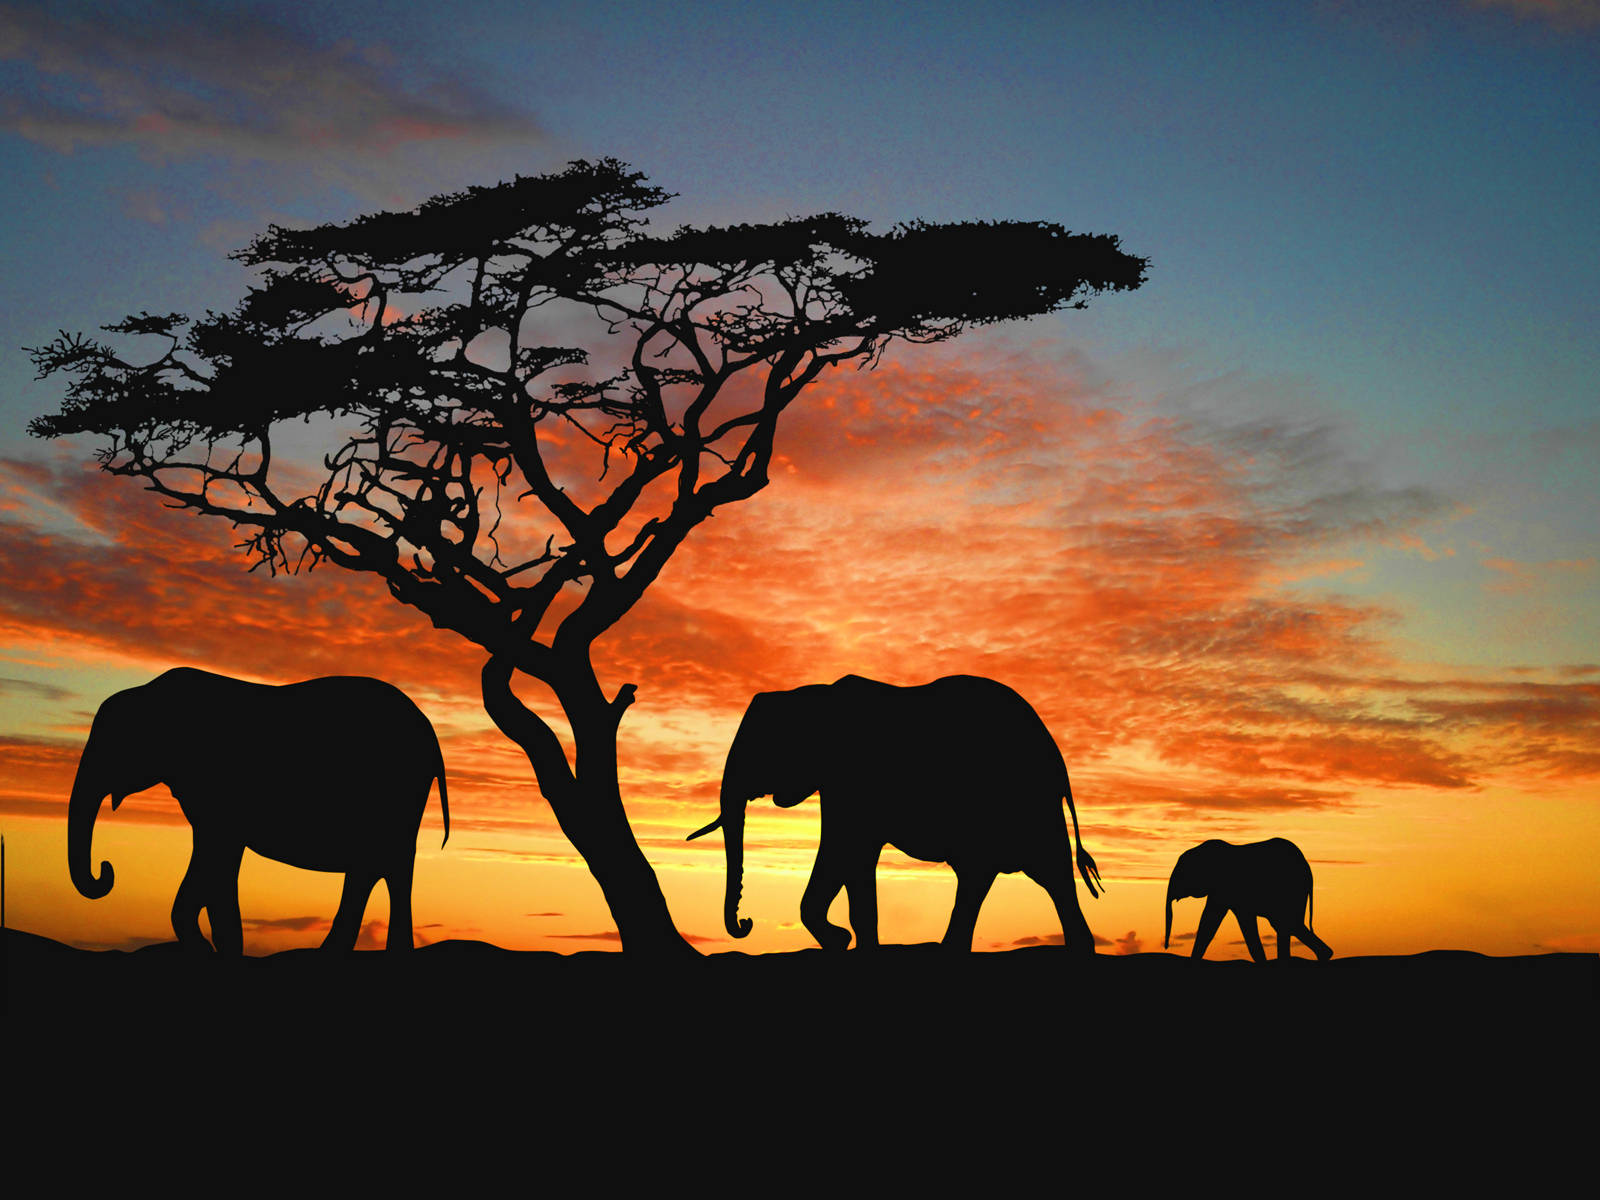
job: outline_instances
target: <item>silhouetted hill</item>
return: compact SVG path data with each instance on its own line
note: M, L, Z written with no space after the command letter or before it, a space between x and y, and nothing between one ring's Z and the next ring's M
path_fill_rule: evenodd
M777 1019L858 1039L948 1036L956 1040L985 1019L1050 1027L1062 1022L1211 1019L1389 1027L1477 1014L1497 1019L1574 1019L1593 1015L1600 981L1600 956L1574 953L1495 958L1468 951L1437 950L1409 956L1338 958L1322 965L1300 957L1283 966L1239 961L1195 961L1170 953L1100 956L1075 964L1056 947L1032 947L997 953L950 955L934 944L885 947L877 954L832 954L816 949L759 956L727 951L678 965L643 962L615 952L519 952L472 941L445 941L403 955L377 951L338 955L308 948L231 961L162 943L131 952L78 950L26 932L6 930L6 1001L14 1017L56 1020L115 1001L117 1012L178 1019L219 1008L271 1010L291 1019L314 997L316 1010L373 1011L401 1004L475 1022L526 1017L530 998L576 1025L602 1025L647 1014L652 1025Z

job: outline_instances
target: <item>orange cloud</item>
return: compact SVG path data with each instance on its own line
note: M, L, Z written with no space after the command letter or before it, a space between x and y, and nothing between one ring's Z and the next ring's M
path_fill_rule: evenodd
M1420 489L1351 492L1323 432L1248 425L1211 438L1173 418L1130 418L1069 363L1055 373L967 362L946 353L932 361L826 376L779 430L787 471L763 494L699 528L645 599L600 643L600 666L607 686L637 682L641 701L625 730L624 777L655 797L703 804L733 724L753 693L857 672L906 683L964 671L1007 680L1037 705L1075 764L1100 761L1133 744L1152 745L1161 760L1216 773L1197 796L1297 797L1309 784L1467 787L1486 767L1458 737L1541 725L1545 738L1525 751L1554 771L1581 771L1594 748L1594 702L1580 681L1548 683L1537 706L1436 694L1457 684L1398 679L1386 640L1395 618L1381 606L1283 584L1294 563L1363 539L1400 539L1453 506ZM393 602L377 581L326 569L292 579L247 574L214 523L189 521L133 496L128 483L71 468L7 464L8 519L0 523L0 567L13 582L0 602L0 627L8 637L78 642L157 663L188 661L271 679L358 670L475 706L481 652ZM509 795L526 790L526 762L479 722L453 752L466 785ZM60 508L71 512L79 532L40 536L38 524Z
M14 491L20 479L38 489L19 518L0 520L0 569L8 583L0 598L0 638L81 646L160 664L191 663L233 673L285 680L345 672L360 661L404 686L468 688L479 664L462 655L460 639L433 630L422 616L393 603L378 580L325 569L291 577L246 572L225 525L173 513L139 493L136 485L89 469L7 462L0 464ZM70 511L78 526L67 532L40 529L56 507Z
M51 818L64 815L64 807L81 750L81 745L60 741L0 735L0 811L8 815Z

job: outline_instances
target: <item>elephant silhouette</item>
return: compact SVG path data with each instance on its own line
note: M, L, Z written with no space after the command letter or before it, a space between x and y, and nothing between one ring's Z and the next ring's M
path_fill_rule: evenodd
M1092 955L1093 937L1078 904L1062 800L1072 812L1074 837L1079 833L1067 770L1056 743L1034 709L1010 687L986 678L953 675L922 686L899 687L849 674L835 682L759 694L752 699L730 748L722 777L720 815L689 839L723 828L727 867L724 920L731 937L746 937L753 922L739 918L745 804L768 793L781 808L821 793L822 827L815 864L801 902L801 922L825 949L847 948L852 932L827 921L827 911L842 887L847 890L850 921L859 950L878 946L875 869L884 845L892 844L915 859L948 862L957 874L957 894L943 945L969 951L979 910L998 873L1023 871L1042 886L1054 902L1068 950ZM1098 870L1078 837L1077 864L1091 895L1097 895Z
M282 686L251 683L190 668L176 668L147 683L112 695L98 708L68 802L68 854L71 877L80 894L95 900L111 891L115 874L106 860L97 879L90 870L92 835L100 807L108 794L114 811L126 796L161 783L167 785L193 829L193 852L172 908L172 925L180 944L206 947L198 916L206 908L217 953L243 953L237 879L244 849L302 869L345 873L339 908L322 946L326 949L352 949L373 886L383 878L391 898L387 949L410 949L413 943L411 901L416 835L435 778L448 841L449 819L444 768L436 734L424 713L398 688L375 678L348 676L320 678Z
M1259 938L1258 917L1265 916L1278 935L1278 959L1290 958L1290 937L1297 937L1321 960L1331 959L1333 952L1310 928L1309 915L1312 904L1312 872L1304 855L1294 843L1279 837L1256 843L1238 845L1211 839L1182 853L1174 867L1167 890L1165 947L1170 945L1173 901L1188 897L1208 897L1190 955L1202 959L1226 912L1233 911L1252 959L1259 964L1267 961Z

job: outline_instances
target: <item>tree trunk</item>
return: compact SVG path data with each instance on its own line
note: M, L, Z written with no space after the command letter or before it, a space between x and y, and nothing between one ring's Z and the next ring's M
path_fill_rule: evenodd
M574 774L554 733L510 691L510 663L496 657L484 666L483 685L486 710L501 730L525 751L560 827L584 861L601 888L627 953L645 956L686 956L698 953L677 932L655 874L635 840L621 800L617 766L617 726L633 695L632 684L624 688L615 701L606 702L590 667L552 683L573 730L577 760Z
M549 801L561 828L583 858L602 889L626 951L645 955L695 953L676 929L653 869L637 844L621 800L617 766L616 728L609 724L587 730L573 724L578 758L575 793Z

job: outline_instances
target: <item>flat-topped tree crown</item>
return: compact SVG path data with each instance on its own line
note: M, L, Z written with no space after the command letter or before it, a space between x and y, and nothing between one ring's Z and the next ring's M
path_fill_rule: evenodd
M716 508L763 488L782 411L825 369L846 361L874 362L891 341L939 342L972 327L1079 306L1092 294L1139 287L1147 261L1121 251L1116 236L1074 234L1044 222L903 223L882 234L837 212L773 222L650 232L647 215L672 196L615 159L430 198L418 207L295 231L273 226L235 257L262 274L232 312L130 316L107 331L166 340L164 352L138 361L95 339L67 333L31 352L40 375L67 379L60 411L29 424L35 436L100 435L102 468L138 478L170 502L233 521L247 553L271 571L327 562L382 575L394 595L489 651L484 693L492 717L530 753L543 790L606 888L627 938L624 891L606 834L576 832L579 809L615 800L615 727L632 689L601 703L588 648L634 604L687 534ZM609 767L592 787L575 777L550 730L520 705L506 684L514 668L544 679L558 695L578 739L611 739ZM318 465L288 458L308 423L331 444ZM593 321L589 335L572 333L578 314ZM553 343L538 335L541 324L563 331ZM729 386L747 373L756 386Z

